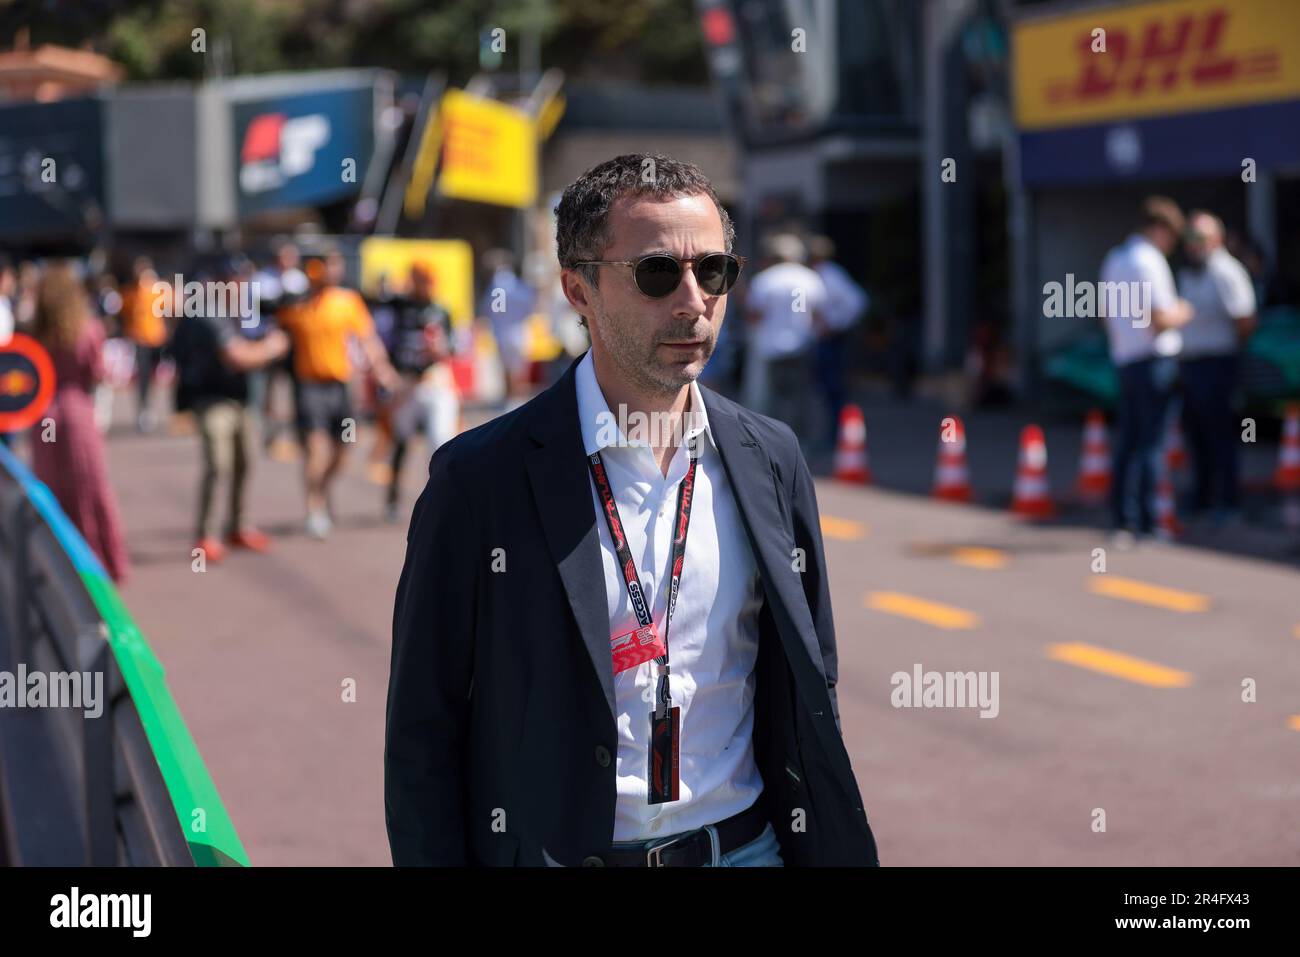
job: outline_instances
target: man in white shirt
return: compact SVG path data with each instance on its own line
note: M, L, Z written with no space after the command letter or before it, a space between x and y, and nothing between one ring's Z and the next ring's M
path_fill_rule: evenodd
M566 189L557 211L557 250L566 299L587 322L593 345L558 382L523 405L442 445L430 461L430 480L415 507L395 610L385 757L386 818L394 863L505 866L875 866L879 858L840 731L834 627L813 480L791 429L699 386L744 259L732 253L734 229L711 184L696 167L662 155L628 154L600 163Z
M1185 223L1178 205L1165 197L1150 197L1143 202L1138 229L1105 256L1098 299L1106 323L1110 352L1119 380L1119 427L1114 459L1111 498L1112 526L1119 544L1126 545L1137 535L1151 535L1155 530L1153 502L1154 483L1162 467L1160 459L1179 346L1179 329L1192 317L1189 305L1178 297L1167 257L1177 245Z
M1217 521L1231 518L1238 509L1238 444L1233 405L1237 383L1238 347L1255 326L1256 296L1248 270L1225 249L1223 223L1205 210L1190 213L1185 248L1190 265L1179 272L1179 290L1193 309L1192 319L1181 330L1183 342L1180 363L1188 441L1195 470L1193 510L1199 512L1215 507Z
M811 267L823 281L827 296L824 311L824 328L815 346L817 378L828 405L830 414L829 442L832 447L837 437L840 412L846 400L844 369L850 330L859 322L869 307L869 298L866 292L835 259L835 246L827 236L814 236L809 244Z
M766 242L768 257L777 261L752 278L745 298L749 321L750 374L759 376L758 404L763 413L786 423L801 437L807 434L807 394L812 372L813 346L825 322L824 312L827 302L826 287L820 276L806 265L807 252L804 242L793 234L776 234Z

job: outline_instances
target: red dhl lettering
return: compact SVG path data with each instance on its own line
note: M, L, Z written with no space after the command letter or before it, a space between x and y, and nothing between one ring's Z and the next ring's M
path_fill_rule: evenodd
M1135 28L1106 27L1105 52L1094 52L1092 30L1080 34L1074 48L1081 64L1077 77L1054 85L1048 92L1050 102L1096 102L1118 97L1208 89L1275 79L1281 71L1278 49L1262 49L1240 52L1225 52L1222 44L1232 13L1226 7L1180 15L1165 20L1151 19Z

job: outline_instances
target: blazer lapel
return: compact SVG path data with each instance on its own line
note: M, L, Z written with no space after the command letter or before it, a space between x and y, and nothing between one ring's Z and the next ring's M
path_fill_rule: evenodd
M792 569L794 540L787 530L787 520L778 501L777 479L769 457L733 412L718 406L709 390L702 388L710 423L751 544L764 586L773 605L774 619L784 639L788 654L793 652L792 637L799 639L815 668L822 670L820 648L810 610L797 572Z
M530 435L539 444L525 453L525 462L547 544L560 575L583 640L608 703L612 717L617 718L604 573L586 458L578 418L575 379L576 360L564 375L537 404Z

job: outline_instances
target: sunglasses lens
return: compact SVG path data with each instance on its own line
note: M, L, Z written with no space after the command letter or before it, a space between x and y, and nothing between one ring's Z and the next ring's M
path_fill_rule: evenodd
M643 294L652 298L660 298L669 294L676 288L680 280L681 268L678 262L667 256L650 256L640 262L636 269L635 278L636 284Z
M739 263L734 257L724 254L714 254L702 258L698 263L696 269L697 279L702 291L711 296L719 296L725 294L734 284L739 274Z

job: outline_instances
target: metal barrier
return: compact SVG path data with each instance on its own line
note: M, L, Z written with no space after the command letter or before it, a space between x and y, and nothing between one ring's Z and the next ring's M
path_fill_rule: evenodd
M9 450L0 445L0 666L18 695L26 695L18 675L56 675L102 675L98 715L88 715L85 707L0 707L0 862L23 865L248 865L246 855L165 683L162 670L96 559L47 490Z

